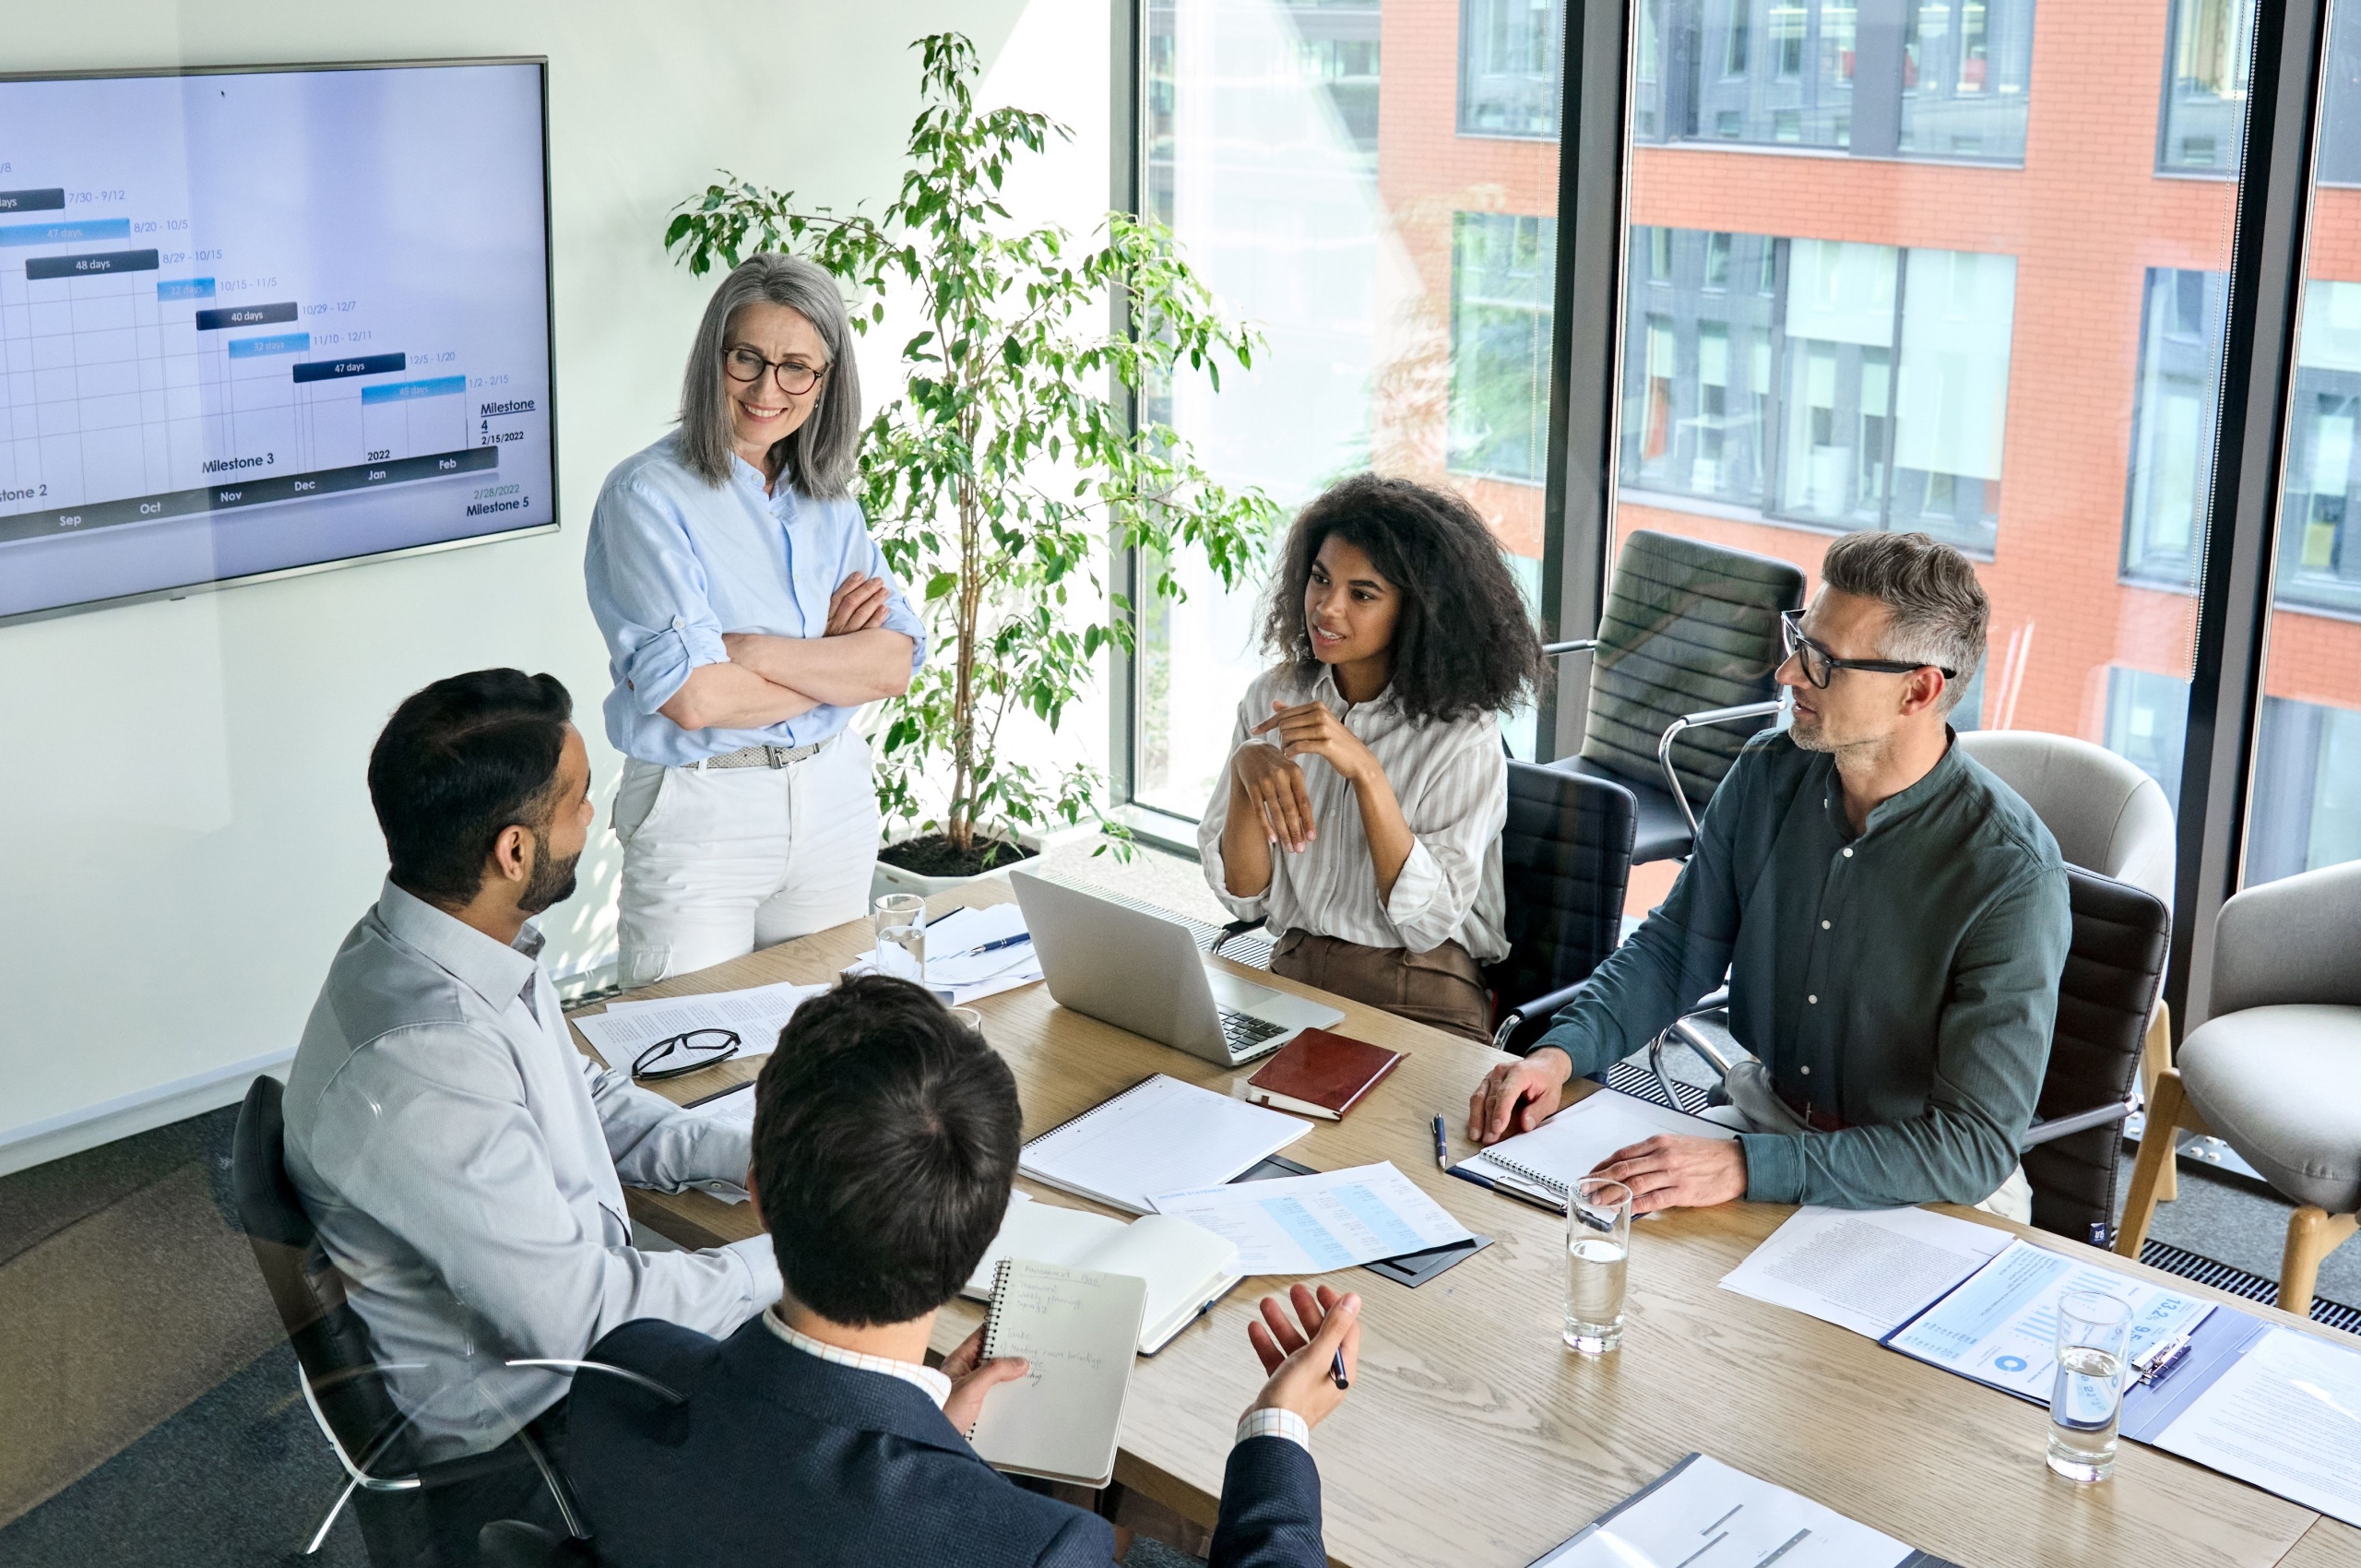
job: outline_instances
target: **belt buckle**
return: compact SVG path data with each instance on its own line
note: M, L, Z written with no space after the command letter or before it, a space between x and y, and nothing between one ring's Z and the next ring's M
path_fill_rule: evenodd
M786 760L783 755L783 749L774 744L765 743L764 747L767 766L775 771L786 766Z

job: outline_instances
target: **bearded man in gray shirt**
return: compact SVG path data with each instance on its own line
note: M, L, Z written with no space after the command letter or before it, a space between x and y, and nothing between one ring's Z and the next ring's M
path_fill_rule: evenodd
M611 1328L655 1317L721 1337L778 1298L781 1280L766 1237L700 1253L645 1253L633 1248L622 1182L664 1190L743 1180L752 1152L746 1129L691 1115L576 1051L529 919L570 896L592 817L587 758L564 687L552 676L488 669L436 682L401 704L374 745L367 777L391 864L379 898L340 946L295 1056L284 1099L288 1171L364 1324L422 1461L483 1454L513 1441L528 1422L545 1448L562 1441L566 1379L557 1372L511 1367L513 1360L576 1359ZM473 1527L491 1517L538 1515L536 1472L519 1466L512 1484L429 1491L431 1528L448 1555L473 1562Z

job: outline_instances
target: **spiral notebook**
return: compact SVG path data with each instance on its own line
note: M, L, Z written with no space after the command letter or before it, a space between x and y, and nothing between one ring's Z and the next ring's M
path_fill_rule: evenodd
M1603 1087L1559 1112L1533 1131L1502 1140L1449 1169L1450 1174L1485 1185L1502 1187L1532 1196L1563 1209L1566 1189L1614 1152L1659 1134L1727 1139L1737 1136L1731 1128Z
M998 1265L985 1329L984 1356L1020 1356L1031 1363L1026 1376L993 1387L985 1397L983 1414L968 1438L977 1454L998 1469L1093 1488L1105 1487L1111 1479L1122 1413L1145 1306L1146 1283L1136 1277L1010 1256Z

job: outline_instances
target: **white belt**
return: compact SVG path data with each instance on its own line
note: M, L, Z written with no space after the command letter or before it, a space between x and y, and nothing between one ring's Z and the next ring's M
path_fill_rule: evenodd
M750 745L730 753L703 759L691 766L696 771L751 767L785 768L808 759L822 751L835 737L824 741L792 748L765 744Z

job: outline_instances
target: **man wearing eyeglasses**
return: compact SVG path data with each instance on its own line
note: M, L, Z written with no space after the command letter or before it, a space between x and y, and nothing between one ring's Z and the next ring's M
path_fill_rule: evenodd
M1606 961L1525 1059L1496 1068L1470 1099L1469 1135L1488 1144L1553 1114L1572 1075L1601 1074L1727 982L1731 1034L1766 1064L1780 1097L1809 1132L1745 1132L1734 1141L1664 1134L1614 1153L1598 1170L1631 1186L1637 1213L1745 1199L1869 1208L1951 1200L2029 1221L2031 1199L2016 1153L2044 1078L2070 922L2065 872L2055 840L2023 800L1959 749L1947 719L1984 657L1988 604L1965 558L1922 534L1854 533L1826 551L1821 588L1805 614L1786 617L1786 654L1776 679L1794 695L1792 724L1750 741L1707 806L1692 854L1663 905Z
M587 758L565 688L552 676L487 669L438 681L401 703L372 750L367 781L391 862L378 899L340 946L298 1048L283 1098L287 1172L338 1273L407 1426L404 1452L422 1463L506 1451L462 1482L428 1488L422 1501L445 1562L473 1563L476 1529L494 1517L548 1517L549 1496L528 1442L546 1452L563 1443L566 1372L514 1362L579 1360L599 1336L623 1322L651 1317L724 1335L777 1299L781 1281L765 1239L696 1253L635 1249L622 1183L668 1190L743 1181L753 1148L746 1126L687 1113L575 1050L530 919L570 897L593 814Z

